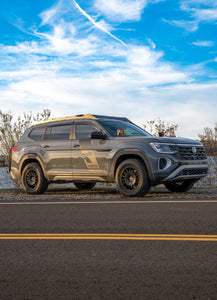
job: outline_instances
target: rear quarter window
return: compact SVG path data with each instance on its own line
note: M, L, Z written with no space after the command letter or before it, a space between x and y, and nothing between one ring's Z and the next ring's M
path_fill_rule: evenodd
M37 127L35 128L30 132L29 137L34 140L42 140L42 138L44 134L45 128L47 127Z

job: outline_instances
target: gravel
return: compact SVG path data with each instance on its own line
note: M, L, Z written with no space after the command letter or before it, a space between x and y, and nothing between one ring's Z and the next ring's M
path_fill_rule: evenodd
M194 188L187 193L172 193L166 190L163 186L159 186L151 189L149 193L143 197L127 197L120 195L115 186L112 187L108 186L109 187L98 186L91 190L87 191L80 191L73 187L63 187L50 187L47 192L41 195L30 195L25 193L22 188L7 188L0 189L0 201L66 201L104 201L109 200L120 201L133 200L137 201L152 200L177 200L181 199L190 200L200 199L202 200L206 199L210 199L217 200L217 187L206 187Z

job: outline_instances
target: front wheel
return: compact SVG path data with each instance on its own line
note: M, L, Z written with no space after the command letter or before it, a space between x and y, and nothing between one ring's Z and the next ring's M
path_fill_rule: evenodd
M197 180L192 180L188 179L190 180L186 180L178 182L169 182L165 183L165 186L169 191L174 192L186 192L190 190L194 185L196 181Z
M143 163L136 159L128 159L119 164L116 173L116 183L118 188L121 193L122 194L126 196L132 196L136 197L145 195L149 190L150 189L150 185L148 175L145 167Z
M48 184L47 180L45 178L41 168L39 164L35 162L32 162L25 166L25 167L22 173L22 184L25 191L26 192L30 194L41 194L45 192L47 190Z

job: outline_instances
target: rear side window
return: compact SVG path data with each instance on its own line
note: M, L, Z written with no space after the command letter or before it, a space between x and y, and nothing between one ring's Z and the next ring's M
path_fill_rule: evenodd
M61 125L59 126L52 126L47 128L44 138L44 140L68 140L70 138L70 134L72 125Z
M37 127L35 128L30 132L29 137L34 140L41 140L44 134L45 128L46 127Z

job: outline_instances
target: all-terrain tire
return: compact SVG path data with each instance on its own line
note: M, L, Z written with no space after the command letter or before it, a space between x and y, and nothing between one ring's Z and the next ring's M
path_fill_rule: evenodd
M30 194L40 194L44 193L47 189L48 187L48 183L39 164L35 162L32 162L25 166L25 167L22 173L22 184L25 191L26 192Z
M120 163L120 164L117 169L115 179L118 189L120 193L126 196L136 197L143 196L148 192L150 188L150 184L146 168L144 164L140 161L137 159L128 159Z

